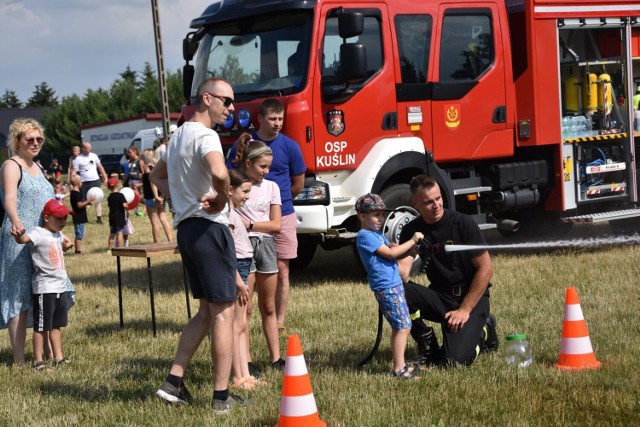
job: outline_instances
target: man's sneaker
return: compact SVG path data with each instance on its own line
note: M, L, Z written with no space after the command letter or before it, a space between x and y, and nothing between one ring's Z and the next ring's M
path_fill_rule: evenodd
M284 370L285 364L285 360L284 360L281 358L276 361L271 363L271 367L274 369L280 370Z
M230 394L226 400L212 399L211 404L211 408L215 414L220 415L229 413L230 409L235 406L241 407L245 407L253 404L255 402L251 399L244 399L240 397L235 395Z
M499 341L496 328L496 319L493 314L489 314L484 329L483 327L484 339L484 345L483 347L484 351L491 352L497 351L499 346Z
M179 387L176 387L167 381L165 381L157 391L156 395L168 403L180 405L186 404L190 404L193 399L183 382L183 384Z
M252 362L248 362L248 370L251 376L257 379L261 379L262 377L261 372L257 366Z

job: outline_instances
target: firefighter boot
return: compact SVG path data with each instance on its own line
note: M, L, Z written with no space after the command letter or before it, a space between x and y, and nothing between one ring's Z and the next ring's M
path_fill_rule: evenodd
M416 361L416 363L428 366L438 364L440 359L440 347L439 349L437 338L432 327L428 327L426 332L416 339L418 354Z
M482 332L483 341L482 342L482 351L487 352L493 352L498 350L499 345L499 341L496 329L496 319L493 314L489 314Z

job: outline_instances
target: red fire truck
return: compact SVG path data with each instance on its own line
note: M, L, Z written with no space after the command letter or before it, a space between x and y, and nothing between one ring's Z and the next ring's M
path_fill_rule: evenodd
M452 0L448 1L390 0L357 1L353 0L225 0L210 5L192 24L183 44L185 95L194 105L196 87L208 76L227 78L235 91L235 114L218 130L226 147L241 133L257 126L257 106L267 97L277 97L285 106L284 132L299 143L308 168L303 191L294 202L299 223L300 263L309 262L318 243L327 249L351 242L358 228L353 203L366 192L378 192L390 207L402 207L388 218L385 231L392 241L415 212L410 206L408 184L412 176L425 172L435 176L441 185L446 206L473 215L482 228L496 227L500 230L536 229L536 225L553 220L566 227L575 222L617 221L629 223L639 216L636 152L640 143L640 123L634 123L636 79L640 79L640 4L634 0ZM184 112L187 117L193 106L187 105Z

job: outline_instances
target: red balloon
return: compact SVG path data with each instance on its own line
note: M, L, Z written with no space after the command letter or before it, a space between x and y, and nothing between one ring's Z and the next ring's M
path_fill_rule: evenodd
M135 209L138 205L140 201L140 195L138 191L134 189L133 191L134 193L134 197L132 201L128 203L128 209L130 210Z

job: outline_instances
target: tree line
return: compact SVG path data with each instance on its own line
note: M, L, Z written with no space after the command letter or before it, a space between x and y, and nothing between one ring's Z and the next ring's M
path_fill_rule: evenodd
M146 113L161 113L162 109L159 85L156 70L147 62L141 72L133 71L129 66L112 83L108 89L99 88L87 90L82 97L75 94L58 99L54 91L45 81L36 86L32 95L23 105L14 91L8 90L0 97L0 108L44 108L41 123L45 127L46 141L43 150L50 153L70 153L71 147L81 142L81 127L90 124L123 119ZM179 111L185 102L182 90L182 71L178 70L174 72L167 72L167 87L170 111Z

